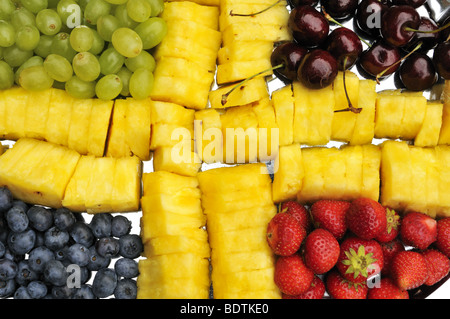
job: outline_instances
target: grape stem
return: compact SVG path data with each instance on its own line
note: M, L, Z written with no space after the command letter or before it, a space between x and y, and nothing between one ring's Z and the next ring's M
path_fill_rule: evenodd
M258 14L262 13L274 7L284 0L278 0L272 4L264 9L254 13L245 14L239 13L233 13L233 10L230 10L229 15L232 16L239 16L243 17L254 16Z
M355 108L352 104L349 96L347 90L345 77L346 71L346 67L345 67L347 64L348 56L346 56L343 62L344 67L343 74L343 80L344 90L346 97L348 105L348 107L344 109L334 111L335 113L351 111L353 113L357 114L361 112L362 110L362 108Z
M284 64L279 64L275 66L259 72L239 82L234 86L226 93L222 95L221 104L224 105L227 103L227 99L228 97L233 91L247 82L252 79L267 72L284 67Z

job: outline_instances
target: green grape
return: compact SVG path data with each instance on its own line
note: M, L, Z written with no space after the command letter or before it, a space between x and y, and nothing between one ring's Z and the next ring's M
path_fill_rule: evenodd
M98 33L95 29L91 29L92 32L94 36L93 43L91 49L87 51L95 55L98 55L104 50L105 42Z
M21 72L19 78L19 82L20 86L21 86L27 90L40 91L48 89L52 87L54 81L48 74L45 70L43 65L30 66L32 67L24 68Z
M21 0L21 4L32 13L36 14L40 11L47 9L48 5L48 1L46 0Z
M133 57L137 56L141 52L143 48L143 44L141 39L139 35L135 31L131 29L122 27L115 30L112 36L112 40L111 41L115 49L121 54L126 57Z
M74 57L77 53L72 47L70 43L70 36L69 34L64 32L59 32L53 39L51 49L51 53L58 54L64 57L69 61L72 61Z
M125 27L133 29L138 25L138 22L137 22L133 20L129 17L126 4L122 5L120 5L115 8L114 15L119 21L121 27Z
M114 5L119 5L127 3L128 0L105 0L105 1Z
M38 29L34 26L32 25L26 25L19 28L16 33L16 44L20 49L25 50L33 50L38 46L40 39L40 33Z
M85 99L91 98L95 96L95 88L96 82L92 81L90 82L84 81L79 78L75 75L65 83L65 90L72 96L76 98Z
M26 51L19 49L16 45L12 45L12 46L5 48L3 54L3 59L12 67L18 67L21 65L32 56L33 56L33 51L29 50L30 51Z
M13 25L14 29L18 29L20 27L24 25L35 25L36 27L36 18L34 14L25 8L21 7L12 12L10 18L10 23Z
M17 85L19 85L19 77L22 70L29 67L39 65L43 65L43 58L39 56L33 56L26 61L15 71L15 75L14 80Z
M97 29L98 33L102 38L105 41L109 41L110 43L112 36L113 32L120 27L120 21L114 16L109 14L101 17L97 20Z
M91 53L87 52L79 52L74 58L72 62L72 66L75 74L82 80L88 82L96 80L100 74L100 64L96 56Z
M129 90L132 97L136 99L143 99L148 98L150 94L153 87L154 79L153 73L149 69L145 68L138 68L132 75L129 81Z
M71 45L74 50L78 52L89 51L91 48L93 44L94 39L94 35L91 29L86 26L82 25L77 27L76 27L71 31L69 39Z
M109 48L108 48L100 55L99 60L101 71L101 73L105 75L117 73L123 65L125 60L125 57L120 54L115 48L111 47Z
M6 21L2 20L0 20L0 46L3 47L7 47L11 46L15 43L16 39L16 33L14 28L11 24Z
M9 20L12 13L14 12L15 8L15 7L14 3L10 0L1 0L0 3L0 20Z
M127 11L130 18L137 22L143 22L150 18L151 14L151 5L146 1L148 0L128 0L127 5Z
M133 72L134 72L139 68L147 68L152 72L154 71L156 64L154 57L148 52L144 50L137 56L133 58L129 58L125 59L125 64L128 69Z
M0 47L0 60L3 59L3 47Z
M48 8L57 8L57 5L60 0L48 0Z
M43 34L50 35L54 35L58 33L61 29L62 23L61 19L55 10L51 9L45 9L37 13L36 18L36 23L37 27Z
M122 90L119 94L125 97L130 95L129 88L129 81L133 73L126 67L122 67L117 73L117 76L119 76L122 82L123 88L122 86Z
M46 57L43 63L43 65L50 77L59 82L66 82L71 78L73 73L73 69L71 63L65 58L59 55L55 54L51 54Z
M151 17L155 17L160 15L163 12L164 8L164 0L145 0L150 4L151 8Z
M53 42L53 36L44 35L40 35L39 43L38 44L34 50L34 53L43 58L45 58L51 53L51 49Z
M134 29L139 36L142 40L144 51L152 48L159 44L166 35L167 33L167 25L165 20L159 17L153 17L142 23L141 23Z
M112 8L111 4L103 0L90 0L87 4L85 9L84 12L84 16L89 23L93 25L96 25L99 17L110 14Z
M7 62L0 60L0 90L4 90L10 88L14 83L14 73L12 68Z
M56 10L61 20L64 25L68 25L68 22L74 12L73 9L74 11L75 6L77 6L81 13L81 9L77 2L73 0L60 0L57 5Z
M123 86L120 77L115 74L108 74L99 79L95 87L95 92L98 98L104 100L111 100L115 98L119 95L122 90Z

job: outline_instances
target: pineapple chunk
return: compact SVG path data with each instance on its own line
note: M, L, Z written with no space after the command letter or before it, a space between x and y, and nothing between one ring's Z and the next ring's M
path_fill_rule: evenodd
M405 95L397 91L384 91L377 94L376 111L374 136L377 138L391 138L396 139L401 137L402 130L402 120L404 116L405 104Z
M133 154L137 156L140 160L145 161L150 160L150 148L151 126L151 108L149 99L138 100L129 98L127 100L128 104L126 112L125 141Z
M187 176L196 176L201 166L201 161L196 153L190 151L188 154L184 154L183 149L179 152L177 152L177 148L168 146L169 147L160 147L155 150L153 156L153 163L154 171L158 171L162 170Z
M204 110L196 111L194 117L195 151L203 162L208 163L222 162L223 158L223 144L222 127L220 113L214 109L206 109Z
M429 101L427 104L425 118L419 131L414 140L414 145L424 147L436 146L438 143L442 124L443 106L442 102Z
M218 51L217 56L219 66L228 62L235 61L253 61L261 59L265 59L270 61L270 59L273 49L273 42L269 41L257 41L249 40L245 41L234 41L226 46L221 47Z
M263 99L253 104L253 110L256 115L258 122L258 159L262 162L271 160L275 159L278 153L279 147L279 129L276 120L275 112L272 103L268 97L267 99Z
M199 184L197 178L193 177L181 176L180 175L164 171L160 171L156 172L148 173L143 174L142 178L143 182L143 196L154 194L163 194L177 196L185 196L190 197L194 199L201 199L201 194L199 188L198 189Z
M411 180L411 200L406 207L406 211L413 211L426 212L428 204L427 199L427 165L431 165L431 163L428 163L423 149L419 147L409 147L411 162L411 169L409 172Z
M20 138L25 136L25 120L28 102L28 95L26 90L21 87L15 86L11 88L3 91L3 95L5 106L4 119L5 117L5 138L7 139L16 140Z
M361 145L370 144L374 138L375 108L377 94L376 91L376 82L372 80L360 80L359 87L358 107L362 108L362 111L356 116L356 120L354 128L353 133L349 141L350 145Z
M31 204L36 204L58 208L62 206L62 201L66 187L75 169L80 157L78 153L65 147L42 141L26 138L22 138L15 143L14 147L5 152L0 158L0 184L8 187L16 198Z
M280 146L289 145L293 143L294 117L294 100L293 93L291 85L286 85L272 93L272 100L275 113L276 121L279 128L279 142Z
M178 104L167 102L155 101L151 101L151 121L152 125L161 123L166 124L175 124L178 126L182 126L191 129L193 128L193 123L195 111L186 108Z
M220 294L220 298L223 299L281 299L281 293L277 287L276 289L270 290L253 291L233 292L221 292Z
M278 203L292 199L296 199L297 193L301 190L304 173L302 161L302 152L300 146L296 144L285 146L281 146L275 164L275 171L272 189L273 202Z
M355 199L361 196L363 184L364 177L363 172L363 147L358 145L354 146L345 146L341 148L340 152L344 162L345 168L345 175L346 187L343 198L349 200ZM330 173L334 170L330 169Z
M106 146L106 156L114 157L118 158L132 155L128 144L125 142L126 126L126 122L127 120L126 115L127 105L127 101L122 99L117 99L113 105L112 118L109 133Z
M275 27L275 29L273 25L258 23L254 23L250 20L243 22L235 23L228 25L222 32L222 40L223 46L228 45L234 41L246 41L250 40L279 42L292 40L292 36L288 26L284 25Z
M435 218L440 206L439 199L440 199L439 188L439 174L438 163L435 150L434 148L422 148L422 152L427 163L426 168L426 186L427 208L422 212L429 215L430 217Z
M28 101L27 110L25 116L25 137L35 138L41 140L45 139L46 127L48 113L52 91L52 89L48 89L41 91L28 91ZM1 112L0 110L0 114L4 114ZM1 128L0 133L1 135Z
M216 6L201 5L197 3L188 1L181 1L177 2L166 2L163 11L160 16L162 18L166 21L171 22L177 22L181 20L194 21L214 30L218 30L219 26L218 24L219 14L219 8Z
M71 116L73 105L75 99L71 96L64 90L58 89L53 89L50 101L48 116L46 127L46 140L53 143L61 145L68 145L68 139L69 131L71 120Z
M268 246L266 237L267 225L266 225L249 228L217 232L208 232L209 240L212 251L212 257L216 251L218 253L225 254L240 252L261 251L271 252L270 247Z
M380 200L379 199L380 193L380 176L381 154L381 150L379 146L370 144L362 145L363 158L362 163L362 174L361 197L371 198L376 201Z
M193 82L198 83L199 86L204 87L210 87L214 80L214 73L207 69L200 66L196 63L192 62L185 58L172 57L168 56L164 56L159 59L156 67L154 71L154 78L165 77L170 77L179 78L181 74L183 77L183 82Z
M346 177L346 163L347 159L344 156L344 150L340 150L336 148L329 148L323 155L321 159L325 168L323 175L324 181L324 191L326 198L333 199L342 199L347 200L349 199L347 191L349 186L348 184L349 182Z
M177 235L156 237L149 240L144 243L144 249L143 256L148 258L155 256L180 253L192 253L204 258L210 258L210 248L208 242L207 233L204 229L200 229L194 233L199 236L196 237L188 237Z
M437 193L439 194L439 207L437 208L436 215L439 219L440 218L450 217L450 198L449 194L450 186L450 147L446 146L437 146L435 149L438 173L438 189Z
M138 290L137 295L137 299L209 299L209 288L199 287L196 283L193 278L181 278L172 279L169 281L166 280L163 284L149 284L143 283L138 279L143 275L139 275L137 282ZM202 0L195 0L198 1L204 1Z
M201 207L200 199L194 199L190 197L182 195L177 195L177 196L165 194L154 194L151 196L144 196L141 200L142 207L145 213L150 213L154 211L167 212L178 213L178 214L199 216L203 214Z
M217 69L216 80L218 85L227 84L239 81L244 80L256 74L262 77L264 77L272 75L271 64L270 59L262 58L257 60L247 61L232 61L217 65ZM264 73L258 74L260 72Z
M113 184L111 204L113 212L131 212L138 211L141 193L142 162L135 156L130 156L132 157L117 158L115 163L114 180Z
M425 97L421 94L417 94L416 92L402 92L405 96L405 107L404 114L402 120L402 131L401 135L403 139L408 140L414 140L417 135L420 131L422 126L425 119L425 115L427 110L427 101Z
M327 148L317 147L313 147L309 148L302 148L302 160L304 168L304 176L301 190L297 195L297 200L301 203L308 203L324 198L325 192L324 193L325 181L324 177L325 165L323 159L327 151Z
M70 148L75 150L82 155L86 155L88 152L89 126L89 122L91 114L92 108L92 99L75 99L73 105L72 112L67 145Z
M0 90L0 138L5 138L7 133L6 124L6 102L4 96L4 92L7 90Z
M100 157L95 159L92 167L90 168L91 172L91 177L86 192L85 203L87 212L89 213L112 212L112 194L114 183L114 176L116 160L114 158L104 157Z
M89 154L99 157L104 155L106 142L110 121L112 115L113 101L106 101L99 99L93 99L93 103L91 113L89 124L89 135L87 148Z
M238 252L234 253L222 252L221 256L216 256L212 255L211 261L214 266L214 271L218 274L222 274L226 276L227 274L248 271L264 269L269 268L273 268L274 262L274 255L269 251L251 251L249 252Z

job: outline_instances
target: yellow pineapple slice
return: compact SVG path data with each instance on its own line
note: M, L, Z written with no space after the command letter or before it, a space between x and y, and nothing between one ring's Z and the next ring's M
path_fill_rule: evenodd
M60 89L53 89L52 92L48 113L48 117L46 127L46 140L53 143L68 146L68 139L69 131L71 120L72 106L75 100L75 99L64 90Z
M206 109L204 110L196 111L194 117L195 151L203 162L208 163L223 162L223 144L222 127L220 113L214 109Z
M87 148L89 154L97 156L103 156L105 151L106 140L107 138L110 121L112 115L113 101L106 101L99 99L93 99L92 104L93 102L89 124L89 135Z
M188 237L177 235L169 236L171 235L165 236L155 237L145 242L143 256L148 258L149 257L178 253L192 253L204 258L210 258L210 248L208 243L207 232L201 229L194 233L199 236L196 237Z
M346 188L344 194L343 199L352 200L361 197L363 182L364 175L363 174L363 147L358 145L353 146L346 146L341 148L340 150L345 166L345 174ZM330 169L330 173L334 170Z
M422 148L422 152L427 163L426 170L426 186L427 206L426 210L422 212L429 215L430 217L435 218L440 205L439 201L440 197L439 190L439 170L438 166L439 164L437 160L436 153L434 148Z
M112 212L112 193L114 185L114 176L116 160L114 158L106 157L100 157L95 159L93 165L90 169L92 173L86 192L85 204L87 213L91 213Z
M152 196L145 196L141 199L141 203L146 212L158 211L165 212L169 212L187 215L201 215L202 213L200 202L200 199L193 199L187 196L181 195L173 196L175 195L161 194L155 194Z
M272 75L273 73L271 69L271 63L269 59L263 58L259 59L250 61L232 61L217 65L217 69L216 80L218 85L227 84L235 82L246 79L259 73L265 71L259 75L263 77Z
M78 153L65 147L42 141L26 138L22 138L15 143L14 147L5 152L0 158L0 184L9 187L15 197L31 204L38 204L57 208L61 207L61 204L67 184L74 171L80 157ZM8 167L13 167L13 169L8 169Z
M202 199L202 205L206 214L218 214L225 213L239 209L248 209L262 205L269 205L272 203L272 199L266 197L268 192L270 195L271 193L269 186L264 188L257 188L253 191L248 194L249 195L244 195L240 192L219 194L215 195L204 195Z
M231 292L221 292L220 295L221 299L280 299L281 297L281 293L277 287L276 289L270 290L253 291Z
M450 217L450 198L449 194L450 186L450 147L446 146L436 146L435 150L438 172L438 188L439 200L438 202L440 207L437 209L436 216L439 218L446 217Z
M164 8L163 12L161 13L160 17L169 22L173 22L177 23L181 20L194 21L217 31L219 27L218 23L219 13L219 8L216 6L201 5L194 2L188 1L180 1L178 2L166 2Z
M272 94L272 100L275 113L276 120L279 130L279 142L280 146L289 145L293 143L293 139L294 133L293 134L294 124L294 100L293 93L291 85L287 85L275 91Z
M4 113L6 133L5 136L6 139L16 140L20 138L25 136L25 120L28 102L28 95L26 90L21 87L15 86L11 88L3 91L3 95L5 106L5 113Z
M164 284L156 283L158 284L153 283L149 284L142 283L139 279L142 275L138 276L137 284L138 288L137 295L137 299L209 299L209 289L203 287L199 287L196 283L193 278L180 278L172 279L169 281L165 280ZM204 1L202 0L195 0L198 1Z
M6 102L4 96L4 94L5 90L0 90L0 136L1 138L5 138L7 133L6 122Z
M200 5L209 6L213 6L218 7L220 5L220 1L218 0L193 0L192 2L196 3ZM171 0L167 2L185 1L183 0Z
M443 111L441 131L440 133L438 145L446 144L450 144L450 81L446 80L448 81L445 81L444 88L442 93Z
M348 184L349 182L346 176L346 163L347 159L343 156L345 155L344 150L340 150L334 147L328 149L323 155L321 159L323 161L324 169L323 175L324 181L324 191L326 198L333 199L349 199L347 191L349 186Z
M234 41L226 46L220 48L217 53L217 60L219 65L222 64L233 61L253 61L261 59L271 60L270 59L273 49L274 44L270 41L258 41L248 40L246 41Z
M391 138L395 139L401 137L402 129L402 120L404 116L405 104L405 96L398 91L382 91L377 94L375 125L374 137L379 138Z
M132 156L128 157L120 158L115 159L114 179L111 200L112 212L133 212L139 210L141 190L142 163L137 156Z
M151 108L149 99L144 99L140 100L130 98L126 99L128 103L126 113L125 136L125 141L132 153L137 156L140 160L145 161L150 160L150 149L151 127Z
M333 84L333 90L335 97L334 111L344 110L349 107L349 103L347 99L347 94L350 102L353 107L358 108L359 106L359 87L360 81L357 75L350 71L345 71L345 88L344 85L344 72L339 72ZM354 131L358 114L350 111L343 112L335 112L333 117L331 139L346 142L350 141L354 133Z
M411 169L410 173L411 177L411 200L405 209L408 211L417 211L425 213L428 205L427 198L427 166L432 164L427 162L427 159L425 155L424 149L417 147L409 147L410 154L411 160Z
M46 128L49 106L52 92L52 88L47 90L39 91L28 91L28 103L27 110L25 116L25 137L40 139L45 139ZM0 133L1 135L1 128Z
M254 23L250 20L248 20L244 22L234 23L229 25L224 29L222 31L222 42L224 46L228 45L234 41L259 40L276 42L287 41L292 40L292 36L287 25L288 24L277 27L271 25L258 23Z
M361 193L361 197L371 198L376 201L380 200L379 199L380 193L380 176L381 154L381 150L379 146L371 144L366 144L362 146L363 157L362 164L362 174Z
M201 166L201 161L198 156L195 152L186 152L185 153L183 149L179 150L176 146L168 146L164 147L158 147L153 153L153 165L154 171L158 171L162 170L187 176L196 176Z
M279 147L279 129L276 120L275 111L272 103L270 99L266 98L259 101L253 104L253 110L256 115L258 122L258 160L262 162L271 160L275 159L278 153Z
M76 99L73 103L73 107L72 112L68 138L68 147L75 150L82 155L86 155L88 152L89 126L90 117L92 109L93 99Z
M272 193L274 203L278 203L292 199L296 199L297 193L301 190L304 173L302 159L302 152L300 146L296 144L285 146L281 146L276 160L275 165Z
M186 196L197 199L200 199L201 197L200 189L198 188L199 184L197 178L193 177L181 176L180 175L164 171L160 171L156 172L148 173L143 174L142 178L143 182L143 196L154 194L164 194L176 196L180 195L182 196Z
M404 114L402 120L402 131L401 135L402 139L409 140L414 140L420 130L422 126L424 121L427 108L427 101L421 92L412 92L406 91L401 93L405 96L405 105Z
M412 162L412 157L410 153L408 144L405 142L387 141L382 144L381 155L381 195L380 197L382 205L387 206L396 210L403 211L413 199L412 195L413 191L412 189L419 185L413 184L412 177L415 173L415 168Z
M252 251L248 252L240 252L232 253L224 252L219 256L214 256L214 253L211 258L214 265L214 271L218 274L222 274L226 276L227 274L239 272L256 270L269 268L273 268L274 262L274 256L272 252L268 251Z
M443 110L443 104L439 101L428 101L426 108L426 112L424 120L421 127L414 140L414 145L424 147L436 146L438 143L442 124Z
M360 113L356 116L356 120L354 128L353 133L349 141L350 145L361 145L370 144L374 138L375 108L376 100L377 96L376 89L376 82L372 80L360 80L359 85L359 89L358 106L362 109Z
M127 104L127 100L119 99L115 101L113 108L111 123L108 137L106 147L106 156L115 157L122 157L131 155L131 151L128 144L125 141L126 128L125 128L127 119L126 116Z
M192 62L185 58L172 57L168 56L164 56L159 59L156 67L154 71L154 78L169 76L168 77L180 78L180 76L183 80L188 82L193 81L197 83L202 86L210 87L214 80L214 73L206 68L200 66L196 63Z

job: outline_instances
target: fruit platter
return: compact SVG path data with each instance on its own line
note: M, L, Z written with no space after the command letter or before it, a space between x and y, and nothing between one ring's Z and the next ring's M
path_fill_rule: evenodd
M0 298L22 299L352 299L450 299L450 46L450 9L447 1L429 0L0 0Z

